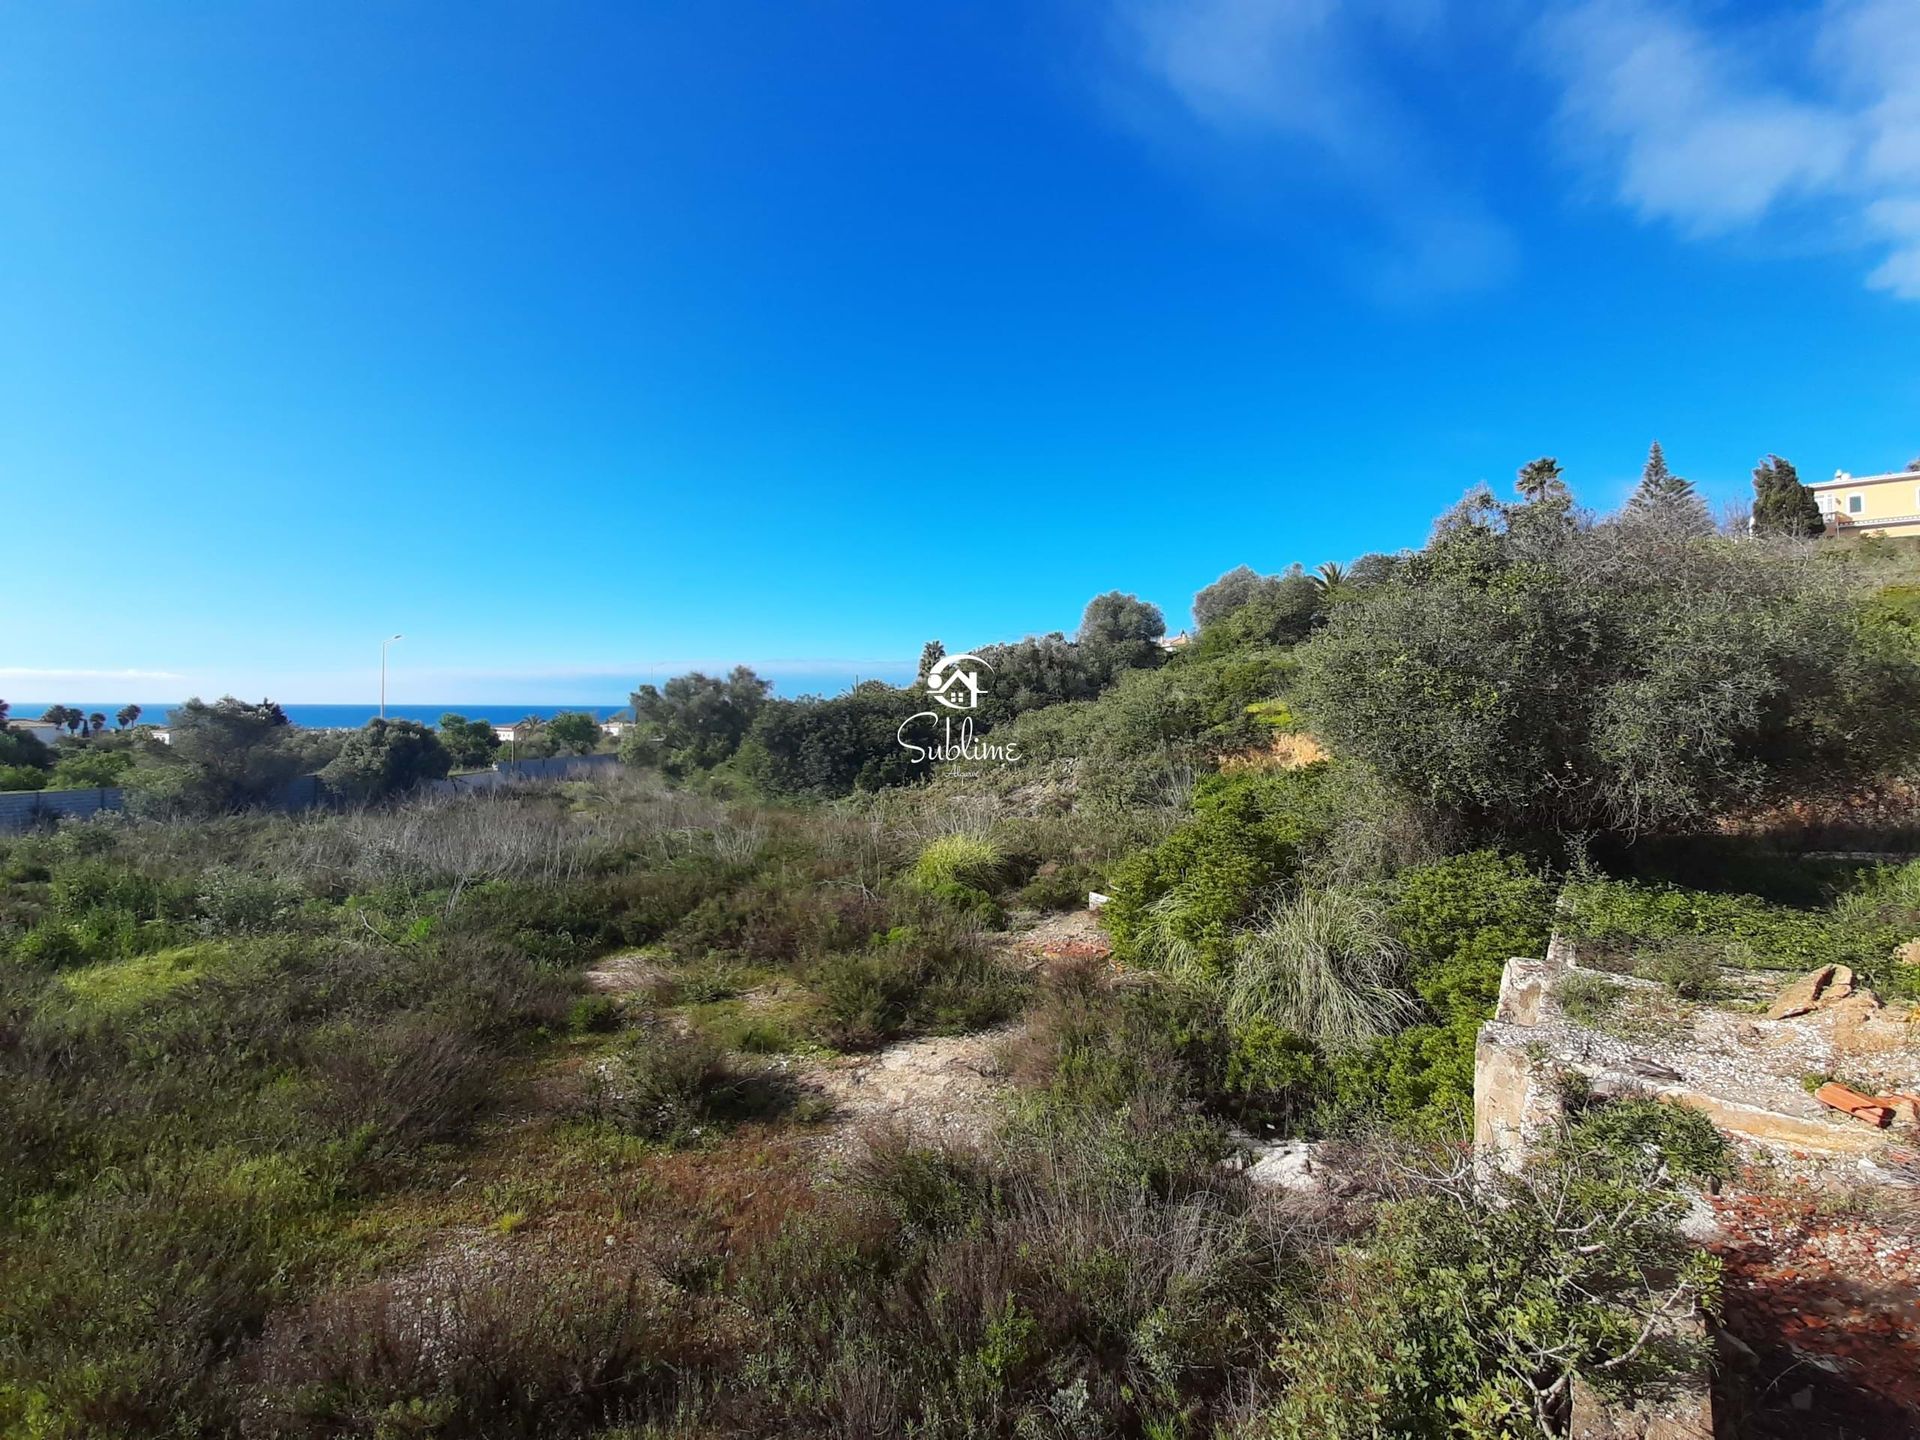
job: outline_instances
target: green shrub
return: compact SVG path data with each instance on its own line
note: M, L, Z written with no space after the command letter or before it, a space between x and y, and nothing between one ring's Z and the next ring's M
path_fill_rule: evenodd
M90 958L86 948L72 926L50 919L41 923L23 935L14 948L14 956L25 965L50 970L85 964Z
M1728 1179L1732 1176L1733 1154L1727 1141L1702 1113L1689 1107L1639 1099L1618 1099L1587 1107L1574 1123L1569 1145L1591 1152L1603 1152L1619 1165L1631 1167L1649 1155L1658 1158L1672 1177L1695 1184L1711 1179Z
M1161 842L1114 865L1111 900L1104 913L1117 955L1124 959L1194 967L1200 973L1217 973L1226 961L1234 930L1294 875L1301 849L1326 831L1322 786L1324 764L1293 771L1245 771L1208 777L1195 791L1192 818Z
M790 1107L795 1097L791 1083L781 1073L735 1063L710 1039L696 1034L687 1036L663 1024L633 1037L614 1061L590 1107L597 1118L633 1135L671 1145L689 1144L748 1120L770 1117Z
M1024 908L1045 911L1061 911L1081 909L1086 906L1089 892L1099 890L1102 882L1096 870L1086 866L1067 864L1050 868L1044 867L1016 894L1015 903Z
M1475 1019L1490 1017L1506 960L1516 956L1543 957L1552 924L1554 898L1547 884L1519 858L1484 850L1456 856L1408 870L1399 877L1390 914L1408 950L1411 983L1438 1016L1472 1015Z
M1458 1140L1469 1134L1474 1092L1474 1052L1481 1019L1463 1013L1440 1023L1416 1025L1328 1060L1327 1098L1318 1118L1321 1127L1331 1129L1379 1118L1415 1134Z
M1792 544L1676 537L1670 527L1576 521L1565 497L1533 504L1498 502L1483 488L1436 524L1430 544L1388 580L1331 609L1325 627L1299 649L1298 697L1316 730L1337 753L1364 762L1401 790L1490 838L1551 846L1567 835L1706 828L1711 817L1750 804L1871 779L1912 752L1920 731L1920 666L1910 645L1866 621L1858 598L1835 569L1808 564Z
M1224 1078L1225 1089L1243 1102L1243 1106L1276 1120L1290 1122L1303 1117L1327 1081L1325 1065L1316 1047L1300 1035L1262 1018L1232 1028Z
M50 777L49 771L33 766L6 764L0 764L0 792L16 792L39 791L47 787Z
M1417 1024L1330 1058L1318 1121L1329 1128L1378 1117L1421 1134L1451 1137L1467 1134L1473 1094L1473 1058L1479 1025L1491 1015L1506 958L1544 955L1553 913L1553 898L1546 884L1518 858L1481 850L1406 870L1394 881L1389 914L1404 947L1407 977L1431 1014L1430 1023Z
M579 1035L609 1033L620 1029L623 1022L623 1012L618 1002L608 995L592 994L577 997L568 1011L567 1026L570 1032Z
M999 963L972 935L961 929L908 925L892 931L862 951L833 954L818 962L808 976L823 1004L817 1024L821 1040L840 1048L869 1049L910 1031L951 1033L981 1028L1014 1014L1025 988L1024 978Z
M1364 1440L1381 1434L1439 1440L1460 1435L1545 1438L1576 1376L1608 1396L1631 1394L1696 1371L1708 1359L1704 1342L1679 1329L1649 1345L1640 1341L1659 1316L1715 1302L1719 1262L1694 1248L1676 1228L1688 1202L1673 1181L1675 1157L1690 1165L1714 1163L1701 1147L1701 1118L1642 1101L1609 1106L1579 1121L1516 1177L1495 1180L1491 1195L1466 1186L1440 1188L1383 1206L1376 1230L1327 1268L1319 1297L1277 1350L1285 1382L1255 1432L1291 1440Z
M925 892L930 898L955 915L987 929L1002 929L1006 922L1006 914L994 897L985 891L956 881L940 881L925 887Z
M1860 937L1835 927L1825 913L1796 910L1752 897L1682 889L1671 885L1601 880L1570 884L1566 891L1570 933L1579 938L1598 942L1599 954L1629 952L1642 942L1697 937L1717 948L1720 964L1798 971L1826 963L1845 963L1865 967L1885 957L1863 948Z

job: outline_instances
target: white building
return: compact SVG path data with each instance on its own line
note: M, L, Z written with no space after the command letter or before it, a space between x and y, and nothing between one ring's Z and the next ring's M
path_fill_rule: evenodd
M13 719L7 722L7 729L16 734L27 734L47 747L52 747L58 739L67 733L62 727L46 721Z

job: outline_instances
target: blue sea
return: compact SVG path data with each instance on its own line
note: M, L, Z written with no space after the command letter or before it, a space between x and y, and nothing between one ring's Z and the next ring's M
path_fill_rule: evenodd
M512 723L533 715L545 719L564 712L586 712L603 721L626 709L624 702L597 701L568 704L515 704L497 705L453 703L426 705L388 703L386 710L387 718L412 720L435 726L448 712L496 724ZM294 725L309 728L359 728L380 713L375 704L285 704L281 707ZM146 724L165 724L168 712L179 702L141 702L140 722ZM110 728L116 712L128 702L67 702L61 702L88 714L97 712L107 715ZM37 718L52 702L11 702L11 718L18 720Z
M388 703L386 716L436 725L444 714L454 713L495 724L508 724L534 715L544 719L563 712L587 712L602 722L627 710L625 695L616 698L556 704L523 702L498 704L463 703L417 704ZM377 704L282 704L292 724L308 728L359 728L379 713ZM851 687L854 677L839 673L764 673L774 684L776 694L787 697L837 694ZM102 712L110 721L127 700L107 701L12 701L11 716L18 720L36 718L53 703L62 703L86 713ZM876 663L871 674L864 676L903 685L913 679L915 668L911 661L888 664ZM139 701L142 723L164 724L168 711L180 701Z

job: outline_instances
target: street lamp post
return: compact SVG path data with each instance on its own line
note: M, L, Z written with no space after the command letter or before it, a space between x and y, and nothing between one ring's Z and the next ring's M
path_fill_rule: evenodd
M385 719L386 704L387 650L389 645L404 638L402 634L396 634L381 643L380 701L379 712L381 720Z

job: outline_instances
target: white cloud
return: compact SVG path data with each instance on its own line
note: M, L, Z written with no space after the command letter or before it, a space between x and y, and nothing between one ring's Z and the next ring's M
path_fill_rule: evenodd
M1358 198L1371 223L1352 238L1351 249L1372 253L1375 285L1394 299L1476 289L1503 278L1516 252L1508 231L1456 175L1383 76L1382 53L1395 48L1417 50L1434 39L1448 14L1440 0L1123 0L1118 11L1125 63L1174 100L1186 124L1197 124L1218 140L1296 157L1331 172L1337 185Z
M1691 236L1713 236L1772 221L1847 243L1883 247L1869 283L1909 299L1920 299L1920 226L1912 218L1920 197L1920 4L1912 0L1833 0L1788 28L1709 28L1672 0L1580 0L1551 10L1539 29L1540 54L1562 87L1560 124L1570 143L1613 180L1619 198L1645 219L1668 221Z

